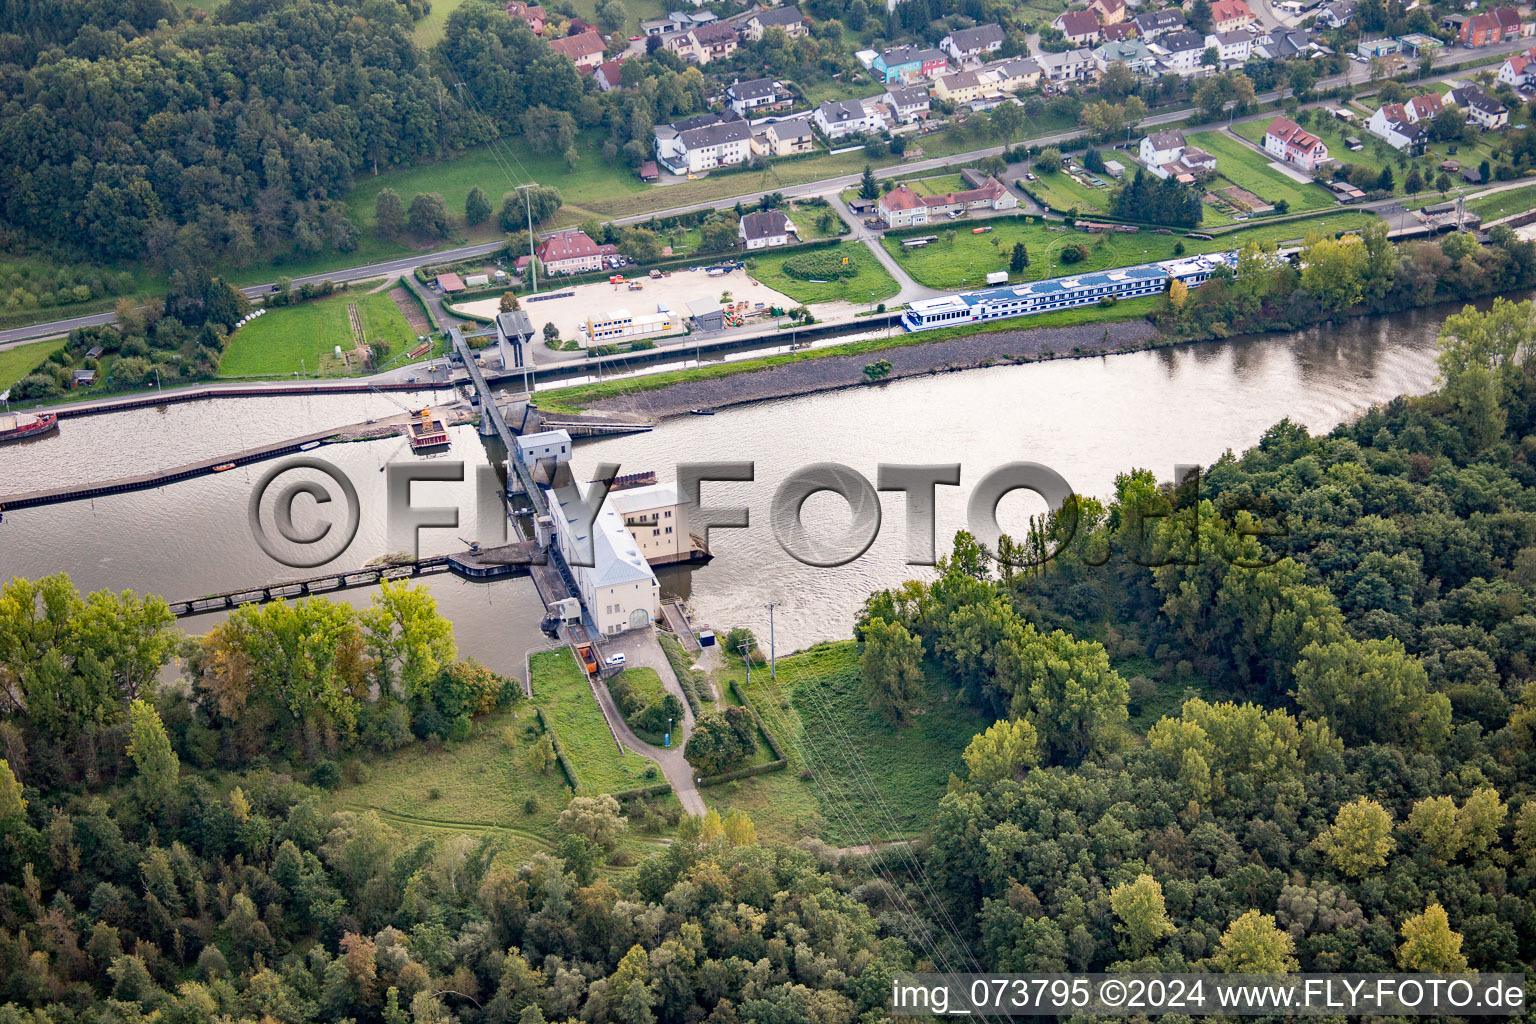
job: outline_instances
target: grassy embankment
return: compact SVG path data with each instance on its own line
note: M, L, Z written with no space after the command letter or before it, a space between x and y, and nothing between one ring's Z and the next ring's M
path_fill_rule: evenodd
M62 344L59 340L45 340L0 350L0 392L7 389L41 365L55 350L60 348Z
M747 270L753 278L803 304L845 301L860 303L877 303L897 294L899 286L865 245L853 242L831 249L818 250L814 255L829 253L839 259L846 258L855 272L851 276L825 279L820 281L806 280L791 276L784 269L784 261L796 258L798 253L777 251L770 255L747 256Z
M1378 218L1367 211L1342 211L1276 223L1260 222L1251 227L1215 235L1211 241L1184 238L1181 232L1169 236L1145 230L1135 233L1090 234L1040 222L1027 223L1025 217L960 222L937 230L941 240L921 248L903 248L901 238L885 238L882 243L917 282L939 289L980 286L988 272L1008 269L1013 245L1024 242L1031 264L1010 278L1014 283L1173 258L1180 243L1187 254L1230 250L1254 242L1283 242L1302 238L1311 231L1333 232L1360 227ZM1058 257L1065 245L1080 243L1088 248L1088 257L1074 265L1061 264ZM991 226L993 231L973 236L971 227Z
M538 406L546 413L577 413L596 403L629 394L662 389L683 382L714 379L781 366L805 360L837 356L859 355L883 350L1005 330L1022 330L1141 319L1159 308L1164 301L1161 296L1150 296L1121 302L1109 308L1089 306L1012 319L968 324L911 334L897 327L889 338L878 338L690 369L661 372L635 378L599 382L539 392Z
M655 762L634 753L620 750L593 696L588 682L568 649L534 655L531 660L534 703L542 709L577 773L582 787L593 793L617 792L665 782Z
M703 790L706 801L723 814L738 809L751 815L762 838L791 841L803 835L815 835L836 847L904 837L920 832L943 796L950 772L964 772L960 754L973 736L988 724L981 714L959 703L939 681L930 678L927 695L909 724L897 727L873 710L860 691L858 648L852 641L817 646L779 661L776 683L766 670L754 671L746 695L783 746L791 764L786 769ZM728 677L744 682L745 670L736 657L714 677L723 690Z
M416 335L387 292L350 291L289 306L275 307L236 331L230 340L220 365L220 378L291 376L301 371L311 376L342 376L371 372L354 358L350 368L334 356L334 347L339 345L350 354L354 341L347 307L357 304L366 344L385 343L390 351L381 364L416 345Z

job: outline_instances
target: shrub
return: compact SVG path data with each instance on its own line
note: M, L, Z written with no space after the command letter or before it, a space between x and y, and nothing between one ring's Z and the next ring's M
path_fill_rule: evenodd
M1075 264L1082 261L1089 255L1087 247L1081 243L1074 243L1064 247L1060 255L1060 261L1064 264Z
M786 258L781 266L786 275L799 280L828 280L855 276L859 270L852 262L844 263L838 249L832 249L799 254Z

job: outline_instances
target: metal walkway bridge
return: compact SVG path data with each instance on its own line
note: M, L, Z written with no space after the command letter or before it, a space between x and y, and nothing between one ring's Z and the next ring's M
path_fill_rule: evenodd
M542 491L534 482L528 469L521 461L515 438L501 414L489 385L460 329L451 327L448 332L455 351L463 363L479 397L482 417L491 424L508 452L508 480L509 490L515 477L539 515L548 512Z

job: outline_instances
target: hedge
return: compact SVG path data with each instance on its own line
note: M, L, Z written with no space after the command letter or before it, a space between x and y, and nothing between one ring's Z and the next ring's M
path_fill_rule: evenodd
M738 769L699 779L698 783L699 787L707 787L780 770L788 766L788 759L772 732L767 726L736 681L732 679L730 683L731 690L744 707L750 712L768 744L770 751L776 757L773 761Z
M648 786L630 789L610 794L620 801L635 798L647 798L661 795L672 792L672 788L668 781Z
M686 658L680 641L676 638L658 630L658 639L668 660L672 667L689 706L696 716L703 713L702 700L698 691L700 673L693 669Z
M559 766L566 777L574 793L581 793L581 786L579 778L574 767L570 762L559 739L557 734L548 721L542 708L535 708L540 723L546 734L550 736Z

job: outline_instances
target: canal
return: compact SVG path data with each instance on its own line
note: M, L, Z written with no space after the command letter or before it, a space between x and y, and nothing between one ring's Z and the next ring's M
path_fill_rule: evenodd
M747 624L766 637L767 603L777 601L776 626L781 651L844 636L867 593L928 571L906 565L905 508L900 494L883 495L882 532L863 558L832 570L803 567L780 548L767 517L775 486L797 468L821 461L843 462L874 481L879 463L961 463L961 487L938 489L937 534L941 553L964 520L969 488L991 469L1021 459L1049 465L1081 493L1110 496L1116 474L1138 466L1169 479L1176 464L1209 463L1228 449L1241 452L1284 416L1320 433L1397 394L1425 392L1434 384L1434 340L1443 308L1359 320L1320 329L1100 358L993 367L721 410L716 416L667 419L655 431L579 444L577 469L618 461L622 472L654 470L666 481L680 462L751 461L757 468L754 482L706 485L705 505L747 505L751 527L713 533L714 560L708 566L662 570L664 592L687 599L697 618L720 628ZM318 452L354 481L363 511L357 536L340 555L314 569L287 569L268 558L253 540L246 506L263 465L111 498L6 513L0 528L0 578L68 572L82 590L125 588L179 598L360 565L391 550L382 513L386 462L418 458L395 438L327 447ZM0 448L0 493L134 473L400 411L389 398L375 395L223 400L69 420L54 438ZM524 651L540 642L537 598L526 578L486 586L439 575L424 582L456 625L461 651L500 671L520 673ZM422 531L422 554L459 550L475 536L474 467L492 461L473 427L459 427L447 458L466 462L465 482L416 484L414 503L462 508L460 528ZM808 530L835 532L849 517L841 500L821 494L804 507ZM1017 534L1034 508L1021 493L1003 500L1003 528ZM183 620L189 632L205 628L213 616ZM344 599L366 604L368 591L352 591Z

